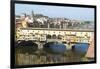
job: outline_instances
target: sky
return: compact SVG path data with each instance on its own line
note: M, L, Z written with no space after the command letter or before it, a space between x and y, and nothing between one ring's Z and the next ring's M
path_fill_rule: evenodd
M17 15L21 15L23 13L29 14L30 15L33 10L35 14L42 14L46 16L53 17L63 17L71 19L80 20L85 20L94 21L94 9L93 8L89 8L77 7L70 7L56 6L43 5L39 5L25 4L15 4L15 14Z

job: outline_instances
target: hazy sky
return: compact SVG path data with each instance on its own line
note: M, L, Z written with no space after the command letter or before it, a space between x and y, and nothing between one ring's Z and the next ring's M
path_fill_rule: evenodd
M57 6L53 6L43 5L39 5L25 4L15 4L15 14L18 15L23 14L21 13L31 14L32 9L34 12L34 13L38 14L37 13L45 15L51 17L65 17L70 19L83 20L89 20L94 21L94 9L92 8L87 8L73 7L65 7L59 6L61 7Z

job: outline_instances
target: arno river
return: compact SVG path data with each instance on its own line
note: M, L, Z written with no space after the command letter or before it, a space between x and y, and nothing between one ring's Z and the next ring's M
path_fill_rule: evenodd
M74 62L78 62L91 61L89 60L85 57L85 55L87 53L80 54L76 53L72 50L67 50L63 53L58 54L60 53L54 53L50 50L49 49L45 50L46 49L42 49L32 50L34 51L30 50L32 48L28 49L26 46L26 49L25 47L23 51L22 48L16 48L15 50L16 56L15 57L16 65L28 65L41 64L45 64L60 63L67 63ZM27 49L28 52L26 52Z

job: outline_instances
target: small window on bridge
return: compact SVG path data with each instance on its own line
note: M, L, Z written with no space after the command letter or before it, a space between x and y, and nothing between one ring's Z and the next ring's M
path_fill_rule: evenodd
M56 35L52 35L52 38L55 39L56 39Z
M47 39L51 39L51 35L48 34L46 37Z

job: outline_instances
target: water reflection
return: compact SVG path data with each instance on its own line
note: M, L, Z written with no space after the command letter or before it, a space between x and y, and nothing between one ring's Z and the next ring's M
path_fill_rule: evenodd
M16 65L25 65L29 64L27 65L36 64L44 64L59 63L66 63L73 62L77 62L90 61L88 60L93 61L93 59L90 60L90 59L85 58L85 56L86 52L80 54L76 54L80 52L75 50L78 48L76 47L73 48L77 48L75 49L67 50L65 46L66 45L58 44L61 46L56 45L59 43L49 42L51 43L44 44L44 48L43 49L39 49L36 47L37 45L33 43L33 45L31 46L26 46L24 45L24 46L19 43L20 45L15 48L16 52L15 50L16 56L15 55L16 59L15 62L16 60ZM27 42L23 43L25 44Z

